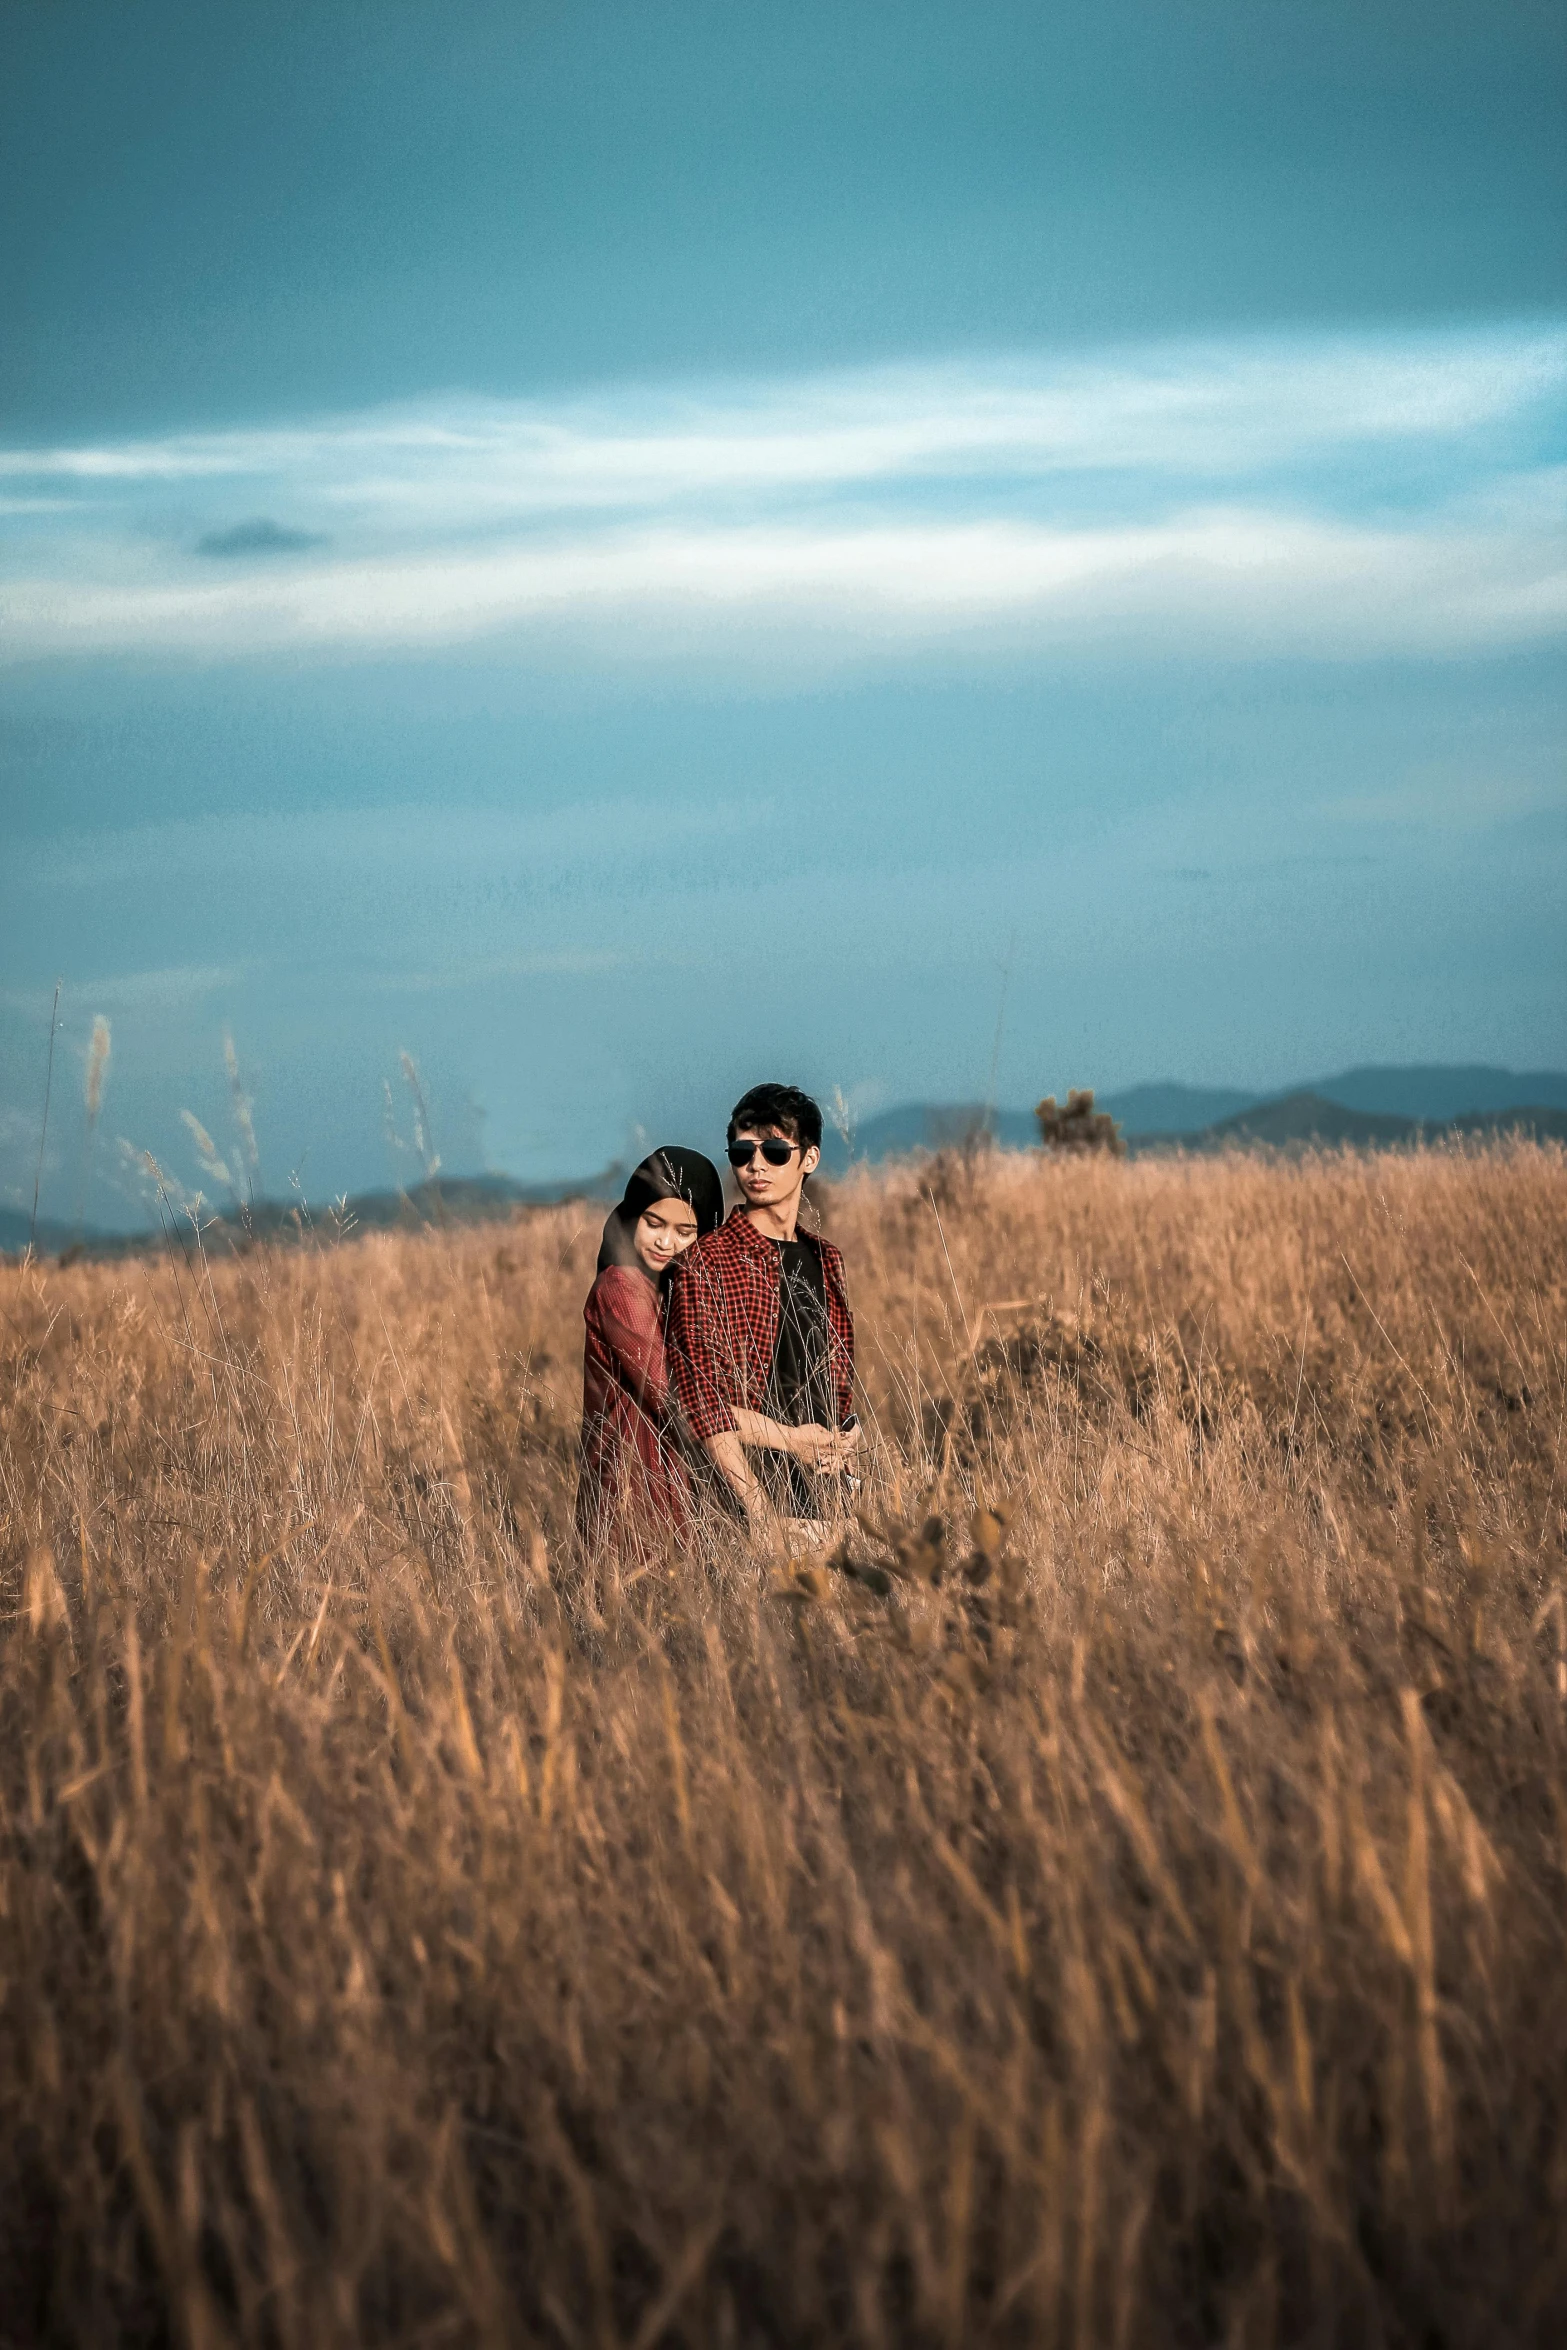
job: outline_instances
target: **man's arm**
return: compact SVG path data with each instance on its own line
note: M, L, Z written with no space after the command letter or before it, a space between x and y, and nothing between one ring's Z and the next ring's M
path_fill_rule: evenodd
M743 1447L769 1449L790 1455L804 1467L818 1469L841 1468L859 1442L859 1428L831 1429L815 1422L785 1425L758 1413L736 1408L733 1415Z
M712 1461L751 1518L767 1514L766 1497L748 1462L738 1422L757 1418L730 1401L734 1389L732 1336L723 1284L697 1256L676 1263L671 1280L668 1319L668 1348L671 1378L686 1428Z
M731 1428L717 1433L704 1441L704 1449L739 1500L748 1519L756 1520L768 1516L767 1498L746 1456L745 1446L738 1430Z
M752 1518L770 1515L769 1501L747 1457L748 1450L764 1449L790 1455L810 1470L843 1469L860 1440L858 1428L838 1432L813 1423L791 1426L737 1406L732 1413L735 1426L706 1440L704 1447Z
M670 1376L685 1425L695 1441L706 1447L714 1437L734 1430L735 1423L727 1392L733 1382L724 1375L728 1317L722 1284L701 1261L677 1260L671 1276L667 1323L667 1345Z

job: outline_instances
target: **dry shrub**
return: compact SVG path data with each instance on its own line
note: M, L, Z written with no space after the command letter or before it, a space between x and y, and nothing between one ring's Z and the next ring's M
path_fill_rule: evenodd
M1563 1559L1567 1165L1560 1150L1514 1145L1379 1160L979 1163L945 1205L920 1167L840 1185L831 1204L855 1283L873 1449L858 1519L826 1561L770 1561L718 1541L656 1573L584 1577L568 1544L581 1311L596 1235L568 1208L495 1229L0 1274L0 1921L0 2337L9 2343L538 2344L1502 2345L1556 2340L1567 2306L1567 1617Z
M1039 1127L1041 1145L1048 1151L1102 1151L1118 1157L1126 1155L1126 1145L1111 1113L1095 1110L1093 1089L1070 1089L1064 1108L1058 1106L1055 1096L1046 1096L1036 1105L1035 1116Z

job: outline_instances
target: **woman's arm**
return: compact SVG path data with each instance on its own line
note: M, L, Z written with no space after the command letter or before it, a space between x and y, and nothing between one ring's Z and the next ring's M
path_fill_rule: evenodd
M612 1267L599 1277L589 1303L600 1336L635 1399L653 1418L666 1418L670 1405L670 1392L659 1296L651 1281L626 1268Z

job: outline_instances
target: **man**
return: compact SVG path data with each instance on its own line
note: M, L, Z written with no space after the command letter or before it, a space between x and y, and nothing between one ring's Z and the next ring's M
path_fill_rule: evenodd
M821 1112L811 1097L793 1086L762 1084L744 1094L728 1121L728 1154L744 1197L725 1223L680 1256L671 1272L668 1348L672 1381L686 1423L749 1518L765 1521L771 1513L813 1525L822 1519L831 1477L847 1468L860 1439L853 1408L853 1327L838 1249L798 1227L803 1185L820 1161Z

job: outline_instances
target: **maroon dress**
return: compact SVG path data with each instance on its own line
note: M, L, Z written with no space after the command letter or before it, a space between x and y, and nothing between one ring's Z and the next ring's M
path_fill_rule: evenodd
M614 1264L598 1274L584 1308L586 1331L581 1462L576 1514L579 1533L592 1548L608 1543L627 1554L645 1557L662 1550L670 1535L684 1532L690 1524L690 1492L676 1437L663 1334L663 1298L653 1280L638 1270Z

